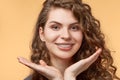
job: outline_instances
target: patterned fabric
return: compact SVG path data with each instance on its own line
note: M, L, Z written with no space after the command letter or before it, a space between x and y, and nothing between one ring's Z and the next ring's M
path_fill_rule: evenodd
M32 80L32 76L30 75L23 80Z

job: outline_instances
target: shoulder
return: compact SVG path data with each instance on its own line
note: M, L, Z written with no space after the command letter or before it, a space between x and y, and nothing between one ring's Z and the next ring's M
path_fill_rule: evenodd
M32 75L28 75L30 76L28 76L23 80L32 80Z

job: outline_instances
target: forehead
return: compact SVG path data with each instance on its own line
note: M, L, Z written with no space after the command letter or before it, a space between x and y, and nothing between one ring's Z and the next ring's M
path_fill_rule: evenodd
M72 11L67 9L61 8L51 8L49 13L48 16L48 21L46 22L52 21L65 22L63 23L68 22L72 23L70 22L76 22L77 20L74 16Z

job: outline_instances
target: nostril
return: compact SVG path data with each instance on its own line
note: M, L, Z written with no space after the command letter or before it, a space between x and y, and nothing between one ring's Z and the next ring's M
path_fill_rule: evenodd
M61 39L68 40L72 39L71 38L70 33L68 29L63 29L61 33Z
M68 40L70 40L70 38L71 40L70 35L64 35L64 33L62 37L61 35L61 39Z

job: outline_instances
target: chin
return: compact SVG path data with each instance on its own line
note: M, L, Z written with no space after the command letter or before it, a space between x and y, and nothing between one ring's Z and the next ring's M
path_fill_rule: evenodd
M59 59L67 60L72 59L73 56L67 55L61 55L63 56L58 56Z

